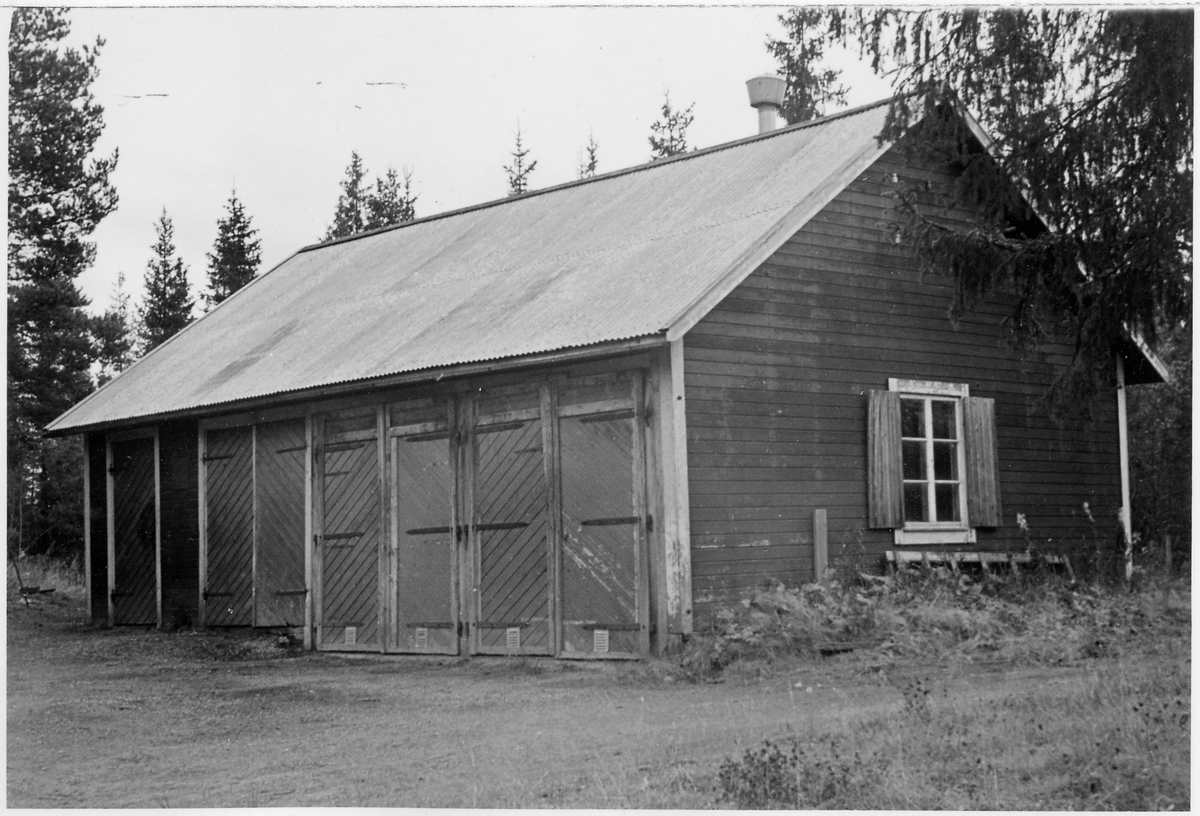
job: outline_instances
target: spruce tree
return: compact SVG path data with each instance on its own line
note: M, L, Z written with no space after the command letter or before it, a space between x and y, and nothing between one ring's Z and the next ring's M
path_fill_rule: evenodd
M161 217L155 224L157 240L152 248L154 256L148 264L144 279L145 293L144 301L139 311L139 337L142 354L146 354L188 325L191 321L194 302L189 290L186 267L181 258L175 257L176 249L173 243L173 227L164 207Z
M659 121L652 123L649 141L652 149L651 161L659 160L687 152L686 132L693 120L692 110L695 103L682 110L674 109L670 103L669 92L664 94L664 100Z
M226 215L217 222L218 233L212 253L207 253L208 263L208 291L203 294L206 311L227 298L255 278L261 261L261 242L257 237L258 231L251 227L251 218L245 213L244 206L237 197L235 189L226 205Z
M522 140L523 134L519 124L516 133L514 152L512 153L513 165L504 167L507 174L509 189L507 195L510 197L523 194L529 190L529 177L536 167L537 160L526 163L529 150L523 146Z
M417 196L413 194L411 182L412 172L405 167L402 182L395 168L389 168L384 178L376 178L374 191L367 196L367 213L365 229L376 229L410 221L416 219L415 206Z
M846 104L847 88L839 83L840 70L820 67L827 43L824 34L825 15L822 9L815 7L798 7L778 17L786 32L786 39L768 38L767 49L778 61L780 73L787 82L781 113L788 124L795 124L825 115L827 107L832 104L842 106Z
M975 8L924 11L826 7L804 27L807 36L824 36L829 43L859 49L878 74L890 77L896 90L881 139L901 139L908 151L956 168L954 185L944 190L897 189L899 233L927 273L947 275L956 285L952 314L969 310L1000 287L1019 294L1005 323L1016 342L1038 343L1046 334L1070 339L1075 354L1049 396L1060 409L1083 407L1113 382L1113 357L1131 327L1153 343L1160 327L1174 329L1190 322L1192 285L1194 14L1193 9ZM992 141L988 153L980 152L955 113L960 106L977 118ZM969 226L943 223L937 207L960 202L980 214Z
M363 184L365 172L361 158L356 151L352 151L351 160L346 169L336 207L333 224L328 227L323 240L329 240L349 236L361 232L365 229L367 214L367 192Z
M594 141L594 136L590 134L588 143L581 154L578 165L577 174L579 179L591 178L595 176L598 164L598 144Z
M99 370L97 374L97 385L103 385L127 367L133 361L135 334L129 304L130 298L125 289L125 275L120 271L110 299L109 306L104 313L93 318L93 334L97 342Z

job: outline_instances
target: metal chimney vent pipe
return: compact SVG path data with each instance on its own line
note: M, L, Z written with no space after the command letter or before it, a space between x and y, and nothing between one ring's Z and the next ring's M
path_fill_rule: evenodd
M751 106L757 109L759 117L759 134L767 133L776 129L778 121L778 113L783 103L786 87L786 81L781 77L774 75L762 75L748 80L747 85Z

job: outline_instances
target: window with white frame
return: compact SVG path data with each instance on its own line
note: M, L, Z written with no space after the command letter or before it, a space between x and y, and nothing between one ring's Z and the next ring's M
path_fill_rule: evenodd
M962 443L962 421L959 398L917 393L901 393L901 438L904 526L967 527L964 450Z
M1000 525L999 476L993 399L971 398L967 384L891 378L888 391L870 391L869 412L869 507L871 528L893 528L896 544L974 543L976 528Z

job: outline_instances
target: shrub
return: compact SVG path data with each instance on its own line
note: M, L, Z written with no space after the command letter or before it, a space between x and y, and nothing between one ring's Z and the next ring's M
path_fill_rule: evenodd
M837 741L831 737L826 743L817 743L806 751L795 737L779 742L765 741L757 748L748 749L740 760L726 759L719 768L718 777L721 801L734 804L740 809L837 807L840 801L863 783L865 765L857 751L850 757L843 758Z

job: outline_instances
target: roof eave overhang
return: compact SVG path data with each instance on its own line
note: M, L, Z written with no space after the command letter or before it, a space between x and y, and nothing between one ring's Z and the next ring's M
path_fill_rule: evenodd
M430 368L290 391L259 395L251 398L191 407L176 410L64 427L57 425L58 419L45 429L43 436L51 438L102 431L115 431L172 421L201 419L268 408L288 407L314 401L356 396L363 396L403 386L424 385L493 373L514 372L547 365L589 361L626 355L665 346L668 342L664 333L601 343L589 346L548 351L519 356Z
M1117 351L1125 360L1125 383L1132 385L1169 383L1172 379L1169 369L1149 348L1144 340L1127 326L1123 326L1124 341Z

